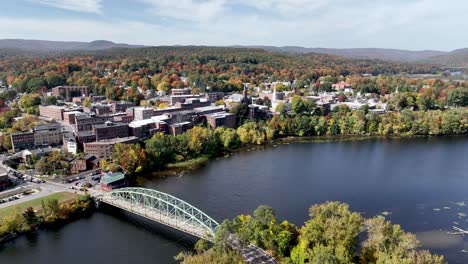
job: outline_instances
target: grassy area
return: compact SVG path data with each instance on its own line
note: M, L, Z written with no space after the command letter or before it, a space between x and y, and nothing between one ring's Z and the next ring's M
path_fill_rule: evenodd
M1 219L10 215L12 215L16 212L23 212L26 208L31 207L32 207L37 210L41 208L41 201L44 200L44 202L51 199L56 199L61 203L72 201L77 197L77 194L70 193L66 192L58 192L60 193L55 193L47 196L35 199L18 204L17 204L3 208L0 209L0 219Z
M198 158L197 158L179 162L168 164L167 167L169 169L193 169L202 165L209 161L209 158L205 156L203 156Z

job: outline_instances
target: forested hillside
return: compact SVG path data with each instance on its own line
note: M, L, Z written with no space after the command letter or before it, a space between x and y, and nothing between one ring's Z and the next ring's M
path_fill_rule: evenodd
M165 90L188 85L204 89L207 85L214 90L228 91L240 90L244 82L259 84L263 82L280 80L289 81L296 80L299 87L307 85L323 76L334 76L369 73L375 75L381 74L416 73L430 73L439 70L436 66L401 63L394 63L363 59L348 59L343 57L320 54L292 55L280 54L257 49L218 48L213 47L162 47L131 49L114 49L99 51L87 51L59 53L47 53L35 56L20 54L8 55L0 60L0 80L12 85L20 92L37 92L42 87L49 88L59 85L86 85L92 88L94 94L122 93L117 86L124 84L130 86L134 84L145 90Z

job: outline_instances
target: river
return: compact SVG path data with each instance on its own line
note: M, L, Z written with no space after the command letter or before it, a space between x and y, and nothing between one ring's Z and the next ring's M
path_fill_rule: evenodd
M172 194L191 203L219 221L241 214L249 214L260 204L270 204L276 211L279 219L285 219L300 226L308 217L308 209L312 204L335 200L349 203L352 210L359 211L367 218L382 213L390 220L401 225L406 230L416 233L424 247L436 253L444 254L449 263L468 263L468 239L447 234L454 225L468 229L468 137L434 137L429 138L348 140L339 140L324 142L294 143L268 147L263 150L244 151L209 163L196 171L177 177L159 179L149 178L142 185ZM106 210L53 231L42 231L30 237L24 236L0 247L0 263L36 263L40 264L51 263L88 264L109 262L114 263L171 263L175 254L189 247L183 236L170 234L148 223L112 210Z

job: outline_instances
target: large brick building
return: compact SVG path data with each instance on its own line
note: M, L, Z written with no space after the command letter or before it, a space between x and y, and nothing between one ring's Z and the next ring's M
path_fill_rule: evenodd
M177 89L173 89L171 90L171 94L172 96L187 95L191 95L192 89L190 88L183 88L179 89L175 88Z
M207 122L213 129L222 126L230 128L235 128L236 126L236 117L234 114L230 113L222 112L218 112L220 113L215 113L207 115L206 114Z
M39 108L39 112L40 116L41 116L54 119L57 120L63 120L64 116L65 109L64 107L56 106L44 106L40 105Z
M114 146L119 143L124 144L131 144L136 143L138 142L138 138L133 136L129 137L123 138L119 138L104 140L94 142L84 143L84 153L88 154L93 155L98 158L109 159L111 156L113 152Z
M76 113L75 118L74 131L77 132L88 131L92 131L94 125L103 124L107 121L109 121L113 120L113 116L97 116L85 114L83 114L77 115Z
M189 94L187 95L171 95L170 100L170 104L173 105L177 103L182 103L186 102L187 99L199 99L202 97L199 95L193 95Z
M153 108L143 107L137 107L135 108L134 109L134 120L141 120L148 119L155 115L154 109Z
M32 132L20 132L18 133L12 133L11 136L11 142L13 151L16 152L20 150L26 149L34 147L34 133Z
M93 131L96 137L97 142L98 141L107 139L118 138L128 137L129 135L129 128L128 124L122 123L115 123L111 121L107 121L103 124L93 125Z

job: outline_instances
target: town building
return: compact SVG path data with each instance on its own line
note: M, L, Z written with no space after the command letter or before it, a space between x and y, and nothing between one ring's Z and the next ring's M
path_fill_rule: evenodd
M118 113L112 114L111 115L113 118L114 122L118 122L127 123L127 124L133 121L134 119L133 114L131 113L122 112Z
M119 101L117 102L113 102L111 105L111 111L114 113L122 112L126 112L127 109L135 106L133 103L125 101Z
M82 158L78 158L73 160L70 162L70 172L73 174L75 174L86 171L87 170L86 161L86 160Z
M39 115L45 117L57 120L63 120L64 116L65 108L60 106L44 106L40 105L39 108Z
M34 134L31 130L30 132L24 132L12 133L11 136L11 142L13 151L16 152L24 149L33 148L34 146Z
M122 138L117 138L104 140L93 142L85 143L83 144L84 148L84 153L88 154L93 155L98 158L107 159L111 157L115 145L120 143L121 144L131 144L136 143L139 141L137 137L131 136L130 137Z
M134 120L141 120L148 119L155 115L154 110L153 108L143 107L135 107L134 110Z
M81 146L85 143L91 142L95 142L96 140L96 136L93 131L80 131L82 132L77 132L75 133L77 141Z
M222 92L209 92L205 94L205 97L209 102L214 103L224 98L224 93Z
M83 109L85 113L94 113L97 115L106 115L111 113L111 107L106 105L92 105L94 106L84 107Z
M190 88L183 88L179 89L172 89L171 92L171 96L189 95L191 95L192 89Z
M340 82L332 85L332 89L339 91L343 91L348 88L352 88L351 84L347 83L343 81Z
M57 123L53 123L49 124L38 125L33 129L34 137L34 145L37 146L44 146L57 145L61 143L62 143L62 134L61 125Z
M63 149L65 153L67 153L75 155L78 153L78 145L75 138L71 132L65 132L67 133L63 133Z
M230 113L222 112L218 112L220 113L215 113L206 115L207 123L214 129L218 127L222 126L230 128L235 128L236 126L236 117L234 114Z
M193 109L195 114L200 115L204 115L221 112L224 112L224 106L206 106L204 107L198 107Z
M107 121L103 124L93 125L93 133L95 134L97 142L98 141L107 139L128 137L129 135L129 128L128 124L122 123L115 123L111 121Z
M185 133L188 130L192 128L193 128L193 126L192 122L188 122L188 121L186 122L176 123L168 125L168 127L169 133L175 136Z
M89 88L86 86L59 86L52 88L52 95L58 98L65 99L66 101L70 101L74 97L88 97L89 95Z
M104 191L111 191L115 189L127 186L127 180L124 173L120 172L115 172L113 173L105 173L101 179L101 189Z
M171 95L170 100L170 104L173 105L177 103L182 103L186 102L187 99L200 99L201 97L201 95L193 95L189 94L187 95Z
M135 136L141 139L149 138L156 133L160 131L165 132L167 128L167 123L170 123L171 118L168 113L164 115L154 116L149 119L134 121L129 124L130 135Z
M107 121L110 121L114 118L111 116L96 116L92 114L88 114L85 113L81 114L75 114L75 118L74 131L77 132L88 131L92 131L94 125L103 124Z
M64 112L63 115L63 120L66 124L73 125L75 124L75 115L79 115L83 113L79 111L70 111L68 112Z

